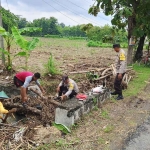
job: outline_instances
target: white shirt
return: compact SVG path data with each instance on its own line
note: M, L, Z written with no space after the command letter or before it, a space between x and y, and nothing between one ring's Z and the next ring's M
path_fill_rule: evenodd
M30 76L26 77L25 81L22 87L27 88L32 80L32 77L34 76ZM38 86L40 85L39 81L37 81L39 80L35 81Z

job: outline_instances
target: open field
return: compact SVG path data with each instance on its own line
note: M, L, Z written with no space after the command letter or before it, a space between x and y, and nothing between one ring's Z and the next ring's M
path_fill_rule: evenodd
M59 67L62 67L67 65L68 64L79 64L90 63L92 68L92 65L100 64L102 66L106 66L110 65L113 61L115 54L112 48L95 48L87 47L87 41L83 40L78 40L60 39L44 38L40 38L40 41L37 47L31 54L31 56L29 60L29 64L30 70L35 71L43 71L44 69L44 64L47 63L47 62L51 52L52 53ZM15 66L19 67L18 68L24 65L24 58L20 58L15 60ZM15 52L17 51L16 46L13 46L12 49L14 49L13 52Z
M124 91L125 100L119 102L114 100L114 97L103 104L102 109L95 108L93 111L88 114L80 121L72 127L72 133L62 137L57 142L41 146L36 149L43 150L56 150L54 149L63 150L75 150L79 149L84 150L117 150L121 149L124 142L128 135L136 129L137 125L141 124L149 115L150 100L149 97L150 84L146 85L145 81L148 81L150 76L150 69L142 66L134 65L134 69L136 72L136 76L133 81L130 82L128 89ZM47 62L51 52L56 60L56 63L62 74L72 71L86 70L90 68L98 68L107 67L114 62L115 52L110 48L92 48L86 46L87 42L83 40L53 39L49 38L41 38L37 48L32 52L29 61L29 67L32 72L39 71L43 76L46 71L44 66ZM45 87L49 95L54 93L56 87L59 82L59 78L47 78L45 76L41 82ZM14 65L17 71L23 70L21 68L24 64L24 58L18 58L14 60ZM83 80L84 82L85 76L81 75L77 75L75 76L71 76L79 82L78 79ZM15 45L12 46L13 52L14 53L18 51Z

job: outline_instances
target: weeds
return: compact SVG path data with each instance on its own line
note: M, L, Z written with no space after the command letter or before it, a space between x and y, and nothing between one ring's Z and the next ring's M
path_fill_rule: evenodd
M105 144L105 140L102 138L98 138L98 143L101 144Z
M60 73L57 67L53 58L52 54L51 53L47 64L46 65L46 72L52 75L56 75Z
M114 128L115 127L111 125L107 125L104 129L105 134L106 133L110 133Z
M92 109L95 111L98 111L99 110L98 106L96 106Z
M108 119L109 119L109 116L107 110L102 110L101 114L103 118Z

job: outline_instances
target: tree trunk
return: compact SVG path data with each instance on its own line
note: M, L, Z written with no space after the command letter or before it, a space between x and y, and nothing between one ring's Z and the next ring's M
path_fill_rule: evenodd
M145 35L140 38L140 39L136 53L134 57L134 61L140 60L142 58L143 54L143 48L146 35L145 37Z
M7 50L9 54L8 55L8 59L7 70L10 71L11 71L12 67L12 64L10 54L10 41L8 39L7 46Z
M16 108L17 108L17 112L24 112L29 111L27 112L33 113L39 115L41 114L41 110L38 109L33 107L27 106L26 110L21 104L17 103L8 102L4 102L3 104L5 108L11 108L9 109Z
M131 65L133 62L133 45L129 45L128 47L127 58L127 65Z
M150 40L149 42L148 47L147 51L148 49L148 54L149 56L150 44Z
M128 18L128 46L127 59L127 65L129 65L133 63L133 46L131 45L129 45L130 39L132 37L133 31L134 28L136 23L135 20L134 16L132 16Z

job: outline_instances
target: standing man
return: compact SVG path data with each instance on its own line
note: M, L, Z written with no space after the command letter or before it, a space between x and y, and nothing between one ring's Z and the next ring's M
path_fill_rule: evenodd
M43 93L45 92L44 90L38 81L39 78L40 80L40 73L36 73L34 74L31 72L23 71L25 72L20 72L15 75L14 78L14 85L15 83L16 87L20 87L21 89L21 95L23 106L27 105L26 104L27 98L27 89L29 85L32 81L35 81L38 86Z
M57 92L58 94L61 98L61 100L64 100L69 97L69 98L73 98L79 91L78 87L75 81L71 79L66 75L65 74L62 78L62 80L59 85L57 89Z
M117 73L114 83L114 87L115 91L110 94L113 95L117 95L118 93L118 96L116 100L120 100L123 99L122 90L121 84L122 82L123 76L125 75L126 69L126 55L124 50L120 48L120 44L114 44L113 47L114 49L117 53L115 65L116 65L116 73Z

